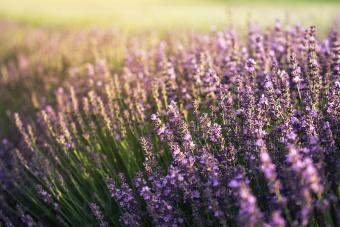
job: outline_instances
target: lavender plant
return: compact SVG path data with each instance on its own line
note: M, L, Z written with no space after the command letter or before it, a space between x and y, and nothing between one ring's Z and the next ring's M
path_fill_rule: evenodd
M334 226L340 225L340 114L340 36L334 29L324 40L318 39L315 26L303 31L299 26L285 28L278 22L274 27L262 30L250 25L248 39L238 38L235 31L231 28L202 35L189 33L185 38L168 35L164 41L155 43L145 49L140 39L133 40L127 49L121 71L111 67L105 60L98 60L93 64L72 66L72 71L79 76L77 81L67 80L55 93L55 104L41 103L36 117L33 121L18 112L12 116L20 134L20 144L10 149L14 156L15 166L10 168L2 163L1 167L14 174L8 183L2 185L4 194L0 208L0 219L4 226L22 225L31 226Z

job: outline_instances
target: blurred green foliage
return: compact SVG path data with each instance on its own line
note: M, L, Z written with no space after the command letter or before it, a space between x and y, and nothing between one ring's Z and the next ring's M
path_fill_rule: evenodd
M328 28L330 23L339 15L340 9L339 1L333 0L319 1L321 0L290 0L286 1L280 0L273 1L265 0L255 1L243 0L239 1L231 0L183 0L126 0L124 1L112 0L26 0L3 0L0 4L0 19L12 20L29 25L48 27L115 27L121 29L130 31L152 29L162 30L183 29L208 30L213 26L222 27L232 23L237 27L244 27L250 19L265 25L272 23L275 19L288 20L293 23L298 21L305 25L315 24L326 29Z

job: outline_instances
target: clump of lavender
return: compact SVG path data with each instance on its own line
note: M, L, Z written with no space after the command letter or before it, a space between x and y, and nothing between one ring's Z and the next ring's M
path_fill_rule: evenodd
M8 139L14 146L3 146L8 154L13 154L13 165L0 161L0 173L6 173L6 186L0 188L4 195L0 197L0 220L2 225L81 226L294 226L339 226L340 127L339 34L334 30L324 40L318 39L315 26L303 31L301 27L286 28L278 22L274 27L262 30L249 24L249 39L237 38L235 30L227 29L206 34L168 34L161 40L150 42L144 37L131 37L127 43L123 61L116 65L109 64L113 56L105 56L101 59L84 59L85 63L71 64L62 84L49 85L46 81L45 87L58 87L54 97L46 100L32 93L32 103L37 111L37 118L26 116L23 111L9 116L22 136ZM6 63L1 70L13 77L27 75ZM36 71L42 77L46 72L38 72L40 67L51 69L49 62L31 64L31 74ZM22 70L27 70L23 58L18 56ZM73 54L65 52L63 59L73 58Z

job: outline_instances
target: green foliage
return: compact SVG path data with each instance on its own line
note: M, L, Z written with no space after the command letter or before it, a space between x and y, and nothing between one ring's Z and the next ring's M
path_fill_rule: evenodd
M57 27L113 27L128 31L145 30L150 30L167 31L177 29L210 30L212 26L222 27L229 24L240 28L244 27L249 19L268 25L268 22L277 19L284 20L288 18L293 23L298 21L305 25L315 24L322 28L329 27L331 22L336 16L340 6L336 1L266 1L163 1L144 0L140 1L111 1L107 0L95 1L82 1L78 0L66 1L46 1L36 0L22 1L15 0L11 1L3 1L0 5L0 18L16 21L32 26Z

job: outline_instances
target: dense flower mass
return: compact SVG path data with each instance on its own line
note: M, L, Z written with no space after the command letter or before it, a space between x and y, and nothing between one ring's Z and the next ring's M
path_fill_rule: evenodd
M144 46L142 38L128 41L124 62L120 65L111 65L108 59L98 59L92 64L69 66L69 74L56 90L53 104L49 105L34 98L38 112L34 121L17 112L12 117L21 135L19 144L10 149L13 154L11 166L0 165L14 177L0 179L4 186L0 207L0 221L5 226L220 226L340 226L340 36L334 28L325 39L319 39L314 25L305 30L298 26L285 28L279 23L264 30L250 25L247 38L239 38L232 28L205 34L170 35Z

